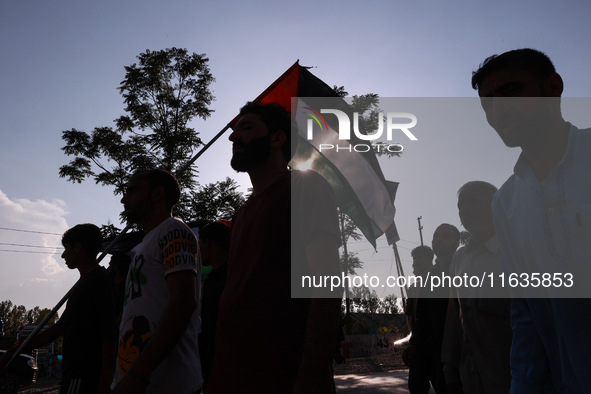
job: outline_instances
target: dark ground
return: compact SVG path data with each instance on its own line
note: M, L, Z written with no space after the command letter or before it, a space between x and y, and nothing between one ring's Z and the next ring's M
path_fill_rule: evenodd
M59 379L55 378L39 378L37 383L34 385L24 386L19 389L18 393L24 393L29 394L34 393L59 394L59 390L60 388L59 383Z
M384 372L403 369L407 368L402 361L400 352L389 354L359 358L353 358L347 359L345 363L339 365L335 364L335 374L340 375L360 373ZM37 384L30 386L23 387L17 392L25 394L37 394L41 393L48 394L59 394L59 379L51 378L40 378Z
M409 368L402 362L402 351L397 351L399 352L360 358L351 358L346 360L345 363L339 365L334 364L335 375L378 372L385 372L395 370L400 370Z

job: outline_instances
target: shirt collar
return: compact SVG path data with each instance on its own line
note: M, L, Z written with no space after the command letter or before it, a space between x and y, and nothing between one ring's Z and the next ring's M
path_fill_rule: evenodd
M474 252L478 252L480 250L485 249L490 253L497 255L498 255L499 251L499 244L497 236L495 234L488 240L483 244L479 246L475 246L472 242L467 245L467 246L470 250Z

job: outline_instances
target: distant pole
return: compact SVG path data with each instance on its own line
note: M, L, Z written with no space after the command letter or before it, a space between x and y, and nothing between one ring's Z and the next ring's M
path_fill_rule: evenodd
M423 226L421 224L422 215L417 218L418 224L418 226L420 237L421 246L423 246L423 239L422 232Z
M392 247L393 249L396 263L397 273L399 277L404 276L404 272L401 261L396 243L393 243ZM404 282L404 286L400 287L401 297L403 309L406 309L406 301L408 297L408 288L406 284L406 282Z

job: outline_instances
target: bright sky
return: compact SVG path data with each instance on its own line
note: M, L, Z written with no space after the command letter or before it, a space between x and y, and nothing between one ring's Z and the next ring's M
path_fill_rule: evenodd
M89 182L74 185L58 177L58 168L70 160L62 153L61 131L73 128L89 131L98 126L113 126L113 120L124 113L122 99L116 88L124 76L124 66L134 63L137 55L147 49L158 50L175 46L208 55L216 82L212 85L216 99L212 106L216 113L208 120L193 123L206 142L231 120L239 107L262 91L298 59L329 85L344 85L350 94L376 93L383 97L476 97L469 83L471 73L487 55L528 46L547 52L565 81L565 97L588 97L591 87L588 66L591 62L591 26L588 22L591 4L585 1L398 1L224 1L216 2L171 0L166 2L153 0L84 2L71 0L54 2L34 1L5 1L0 4L0 137L0 299L27 306L53 307L77 279L77 273L66 270L60 255L60 234L73 225L85 222L119 225L120 202L111 190ZM445 221L460 226L456 206L456 190L468 180L482 179L499 186L510 174L518 152L504 147L492 129L471 135L453 134L453 128L424 131L417 142L406 144L403 157L382 164L388 179L400 182L396 221L402 240L398 245L407 274L410 270L410 250L420 242L416 217L422 216L424 240L429 244L436 225ZM201 185L231 176L245 189L250 186L248 177L236 175L229 165L230 144L224 136L197 162ZM381 241L373 261L382 271L395 272L392 253ZM362 251L371 247L367 242L355 246Z

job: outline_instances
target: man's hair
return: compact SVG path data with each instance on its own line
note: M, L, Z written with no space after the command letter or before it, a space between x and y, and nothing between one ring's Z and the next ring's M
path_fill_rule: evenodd
M221 222L212 222L199 229L199 240L206 241L210 240L223 250L227 252L229 251L231 234L231 230L229 226Z
M411 252L411 256L414 258L418 256L424 256L431 260L434 258L434 253L431 247L430 247L426 245L421 245L419 246L414 248Z
M145 178L148 183L151 190L161 186L165 191L166 208L170 210L177 204L180 199L180 186L175 176L169 171L165 169L144 169L135 172L132 176L141 176Z
M458 198L461 193L470 189L478 188L487 194L492 200L492 196L496 193L498 189L493 185L487 182L483 181L470 181L461 186L457 193Z
M93 224L88 223L77 225L69 229L63 234L61 242L64 247L67 244L73 246L77 243L81 244L82 248L90 258L95 258L101 248L103 239L99 228Z
M455 236L458 242L460 241L461 237L460 231L459 231L457 227L451 224L447 223L442 223L436 228L439 228L443 226L449 227L451 229Z
M291 133L292 123L290 112L286 111L280 104L273 102L265 104L258 102L247 102L240 110L239 117L248 114L254 114L259 115L261 120L267 127L270 134L274 133L281 130L286 134L286 142L283 147L283 157L286 162L289 162L295 152L297 145L298 137L297 133Z
M506 52L500 55L493 55L485 59L478 69L472 73L472 79L471 81L473 89L477 90L485 78L497 71L508 66L514 67L531 72L540 78L548 77L556 72L554 65L548 56L542 52L531 48L524 48Z

